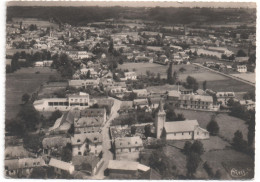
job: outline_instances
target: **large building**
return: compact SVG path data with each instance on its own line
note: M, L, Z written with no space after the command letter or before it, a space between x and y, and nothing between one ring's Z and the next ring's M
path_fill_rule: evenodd
M36 110L41 111L56 111L54 110L66 111L70 110L74 108L85 109L89 107L90 103L89 98L89 94L81 92L79 94L71 95L70 95L66 98L47 98L39 100L36 100L33 104Z
M144 148L143 145L142 139L138 136L134 136L136 137L130 137L116 138L114 143L115 147L115 152L116 154L125 153L129 153L138 152Z
M167 139L165 140L185 140L189 139L193 140L200 139L208 139L209 137L209 132L206 130L200 127L197 121L198 120L194 120L174 121L167 121L166 123L166 114L163 108L162 102L160 102L160 108L157 114L156 115L155 122L156 134L156 138L161 138L163 137Z

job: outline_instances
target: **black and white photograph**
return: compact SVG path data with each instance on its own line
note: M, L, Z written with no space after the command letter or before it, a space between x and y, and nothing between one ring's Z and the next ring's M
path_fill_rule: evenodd
M257 2L201 2L147 1L143 2L125 1L5 1L4 34L3 76L4 80L3 123L3 164L2 176L6 179L36 179L125 180L254 180L256 171L255 164L256 88Z

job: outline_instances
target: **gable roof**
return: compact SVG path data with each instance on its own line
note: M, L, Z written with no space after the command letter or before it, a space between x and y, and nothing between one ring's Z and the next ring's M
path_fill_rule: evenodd
M142 139L138 136L134 136L136 137L130 137L116 138L115 141L115 146L117 149L120 148L138 147L143 146L143 144Z
M164 127L166 131L166 133L181 132L195 131L194 130L195 128L199 126L198 121L196 120L186 120L184 121L179 121L165 122Z
M135 171L139 170L144 171L144 170L146 171L150 169L150 167L148 167L137 162L130 161L114 160L109 160L108 167L106 168L110 169L121 170L131 171Z
M193 95L181 94L179 98L181 100L189 100L196 101L209 102L213 102L213 98L212 96L202 95Z
M88 133L76 134L75 133L73 137L71 137L71 141L72 145L81 145L87 141L85 140L87 140L92 143L101 143L102 141L102 134L97 132L93 133Z
M75 125L76 123L75 127L86 127L97 126L101 126L103 122L104 118L102 117L83 117L79 119L80 120L75 121Z
M74 167L71 163L65 162L60 160L54 159L56 158L51 158L49 163L49 167L50 166L61 169L66 171L70 171L70 169Z

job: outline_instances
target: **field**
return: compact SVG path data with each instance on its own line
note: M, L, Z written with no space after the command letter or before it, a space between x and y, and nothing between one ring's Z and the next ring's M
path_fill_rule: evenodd
M245 92L253 90L254 90L254 87L244 83L224 76L210 71L200 67L198 67L192 64L188 65L173 65L173 70L178 72L179 80L181 81L185 81L187 76L191 76L197 79L197 80L199 84L200 88L202 88L202 82L206 80L207 82L207 88L216 91L224 91ZM134 68L135 69L137 74L140 75L145 75L148 70L156 75L159 73L161 74L161 78L166 78L166 74L168 67L168 66L161 65L153 63L126 63L118 66L121 69L127 69L131 72ZM187 70L182 73L178 70L183 67Z
M20 107L21 102L22 104L21 98L24 93L32 94L33 93L40 87L42 83L48 80L50 75L57 75L57 72L48 68L33 68L29 67L31 68L22 68L14 73L8 74L6 76L6 114L5 112L6 119L9 119L14 118L19 111ZM38 71L41 72L38 74L34 74Z
M255 83L256 79L256 77L255 73L246 73L242 74L233 74L231 75L245 80L246 80L250 82Z
M206 62L222 63L226 64L227 65L232 65L233 63L232 62L222 61L217 59L207 58L201 57L199 57L195 59L191 62L198 63L202 64Z
M235 117L230 116L226 113L221 113L217 115L216 120L218 124L220 129L219 131L219 135L225 139L231 142L234 135L234 133L238 130L240 130L243 134L244 139L247 140L247 136L248 130L245 121ZM183 113L186 119L197 119L199 123L202 128L206 128L207 125L211 119L212 115L216 114L212 112L193 111L191 110L186 110L176 109L175 111L178 113Z

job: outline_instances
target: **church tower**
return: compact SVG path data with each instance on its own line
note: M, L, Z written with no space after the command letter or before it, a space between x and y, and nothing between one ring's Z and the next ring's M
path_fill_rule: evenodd
M156 138L159 138L157 139L161 138L162 133L166 119L166 114L163 108L162 100L161 102L160 100L159 106L159 110L157 114L156 113L155 122L156 134Z

